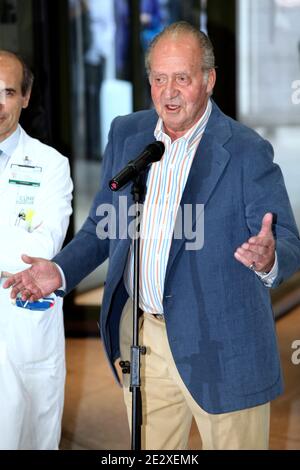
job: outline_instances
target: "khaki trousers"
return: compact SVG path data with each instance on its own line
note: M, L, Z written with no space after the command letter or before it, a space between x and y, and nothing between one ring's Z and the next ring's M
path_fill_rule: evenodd
M216 415L207 413L193 399L180 377L173 359L168 342L164 319L159 319L150 314L144 313L140 320L139 344L147 347L146 355L141 356L141 388L143 412L142 439L142 449L151 450L179 450L186 449L188 441L192 419L193 416L197 424L202 441L202 448L208 450L217 450L268 449L269 433L270 407L269 403L240 411ZM122 360L130 360L130 347L132 343L132 301L128 300L123 310L120 327L120 347ZM129 426L131 426L131 413L132 395L129 389L130 376L126 373L123 377L124 399L126 404Z

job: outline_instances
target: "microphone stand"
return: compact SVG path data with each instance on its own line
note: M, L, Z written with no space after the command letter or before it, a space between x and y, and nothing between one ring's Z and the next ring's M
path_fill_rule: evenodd
M133 181L131 192L135 205L135 231L133 241L134 270L133 285L133 341L131 347L131 361L121 361L120 364L124 373L130 373L130 390L132 394L132 413L131 420L132 424L131 439L131 450L141 450L141 437L142 415L142 400L140 388L141 388L140 371L141 354L146 354L146 348L139 345L139 290L140 268L140 247L139 224L138 216L139 206L142 203L145 192L145 183L144 174L137 176Z
M140 387L140 368L141 354L146 354L146 348L139 345L139 290L140 268L140 247L139 224L138 212L146 191L146 171L150 164L159 161L164 153L165 147L164 143L160 141L156 141L147 146L143 152L134 160L128 162L125 168L109 181L109 186L112 191L117 191L123 187L129 180L133 181L131 192L135 206L135 231L133 239L134 268L133 291L133 342L131 346L131 361L120 361L120 365L124 374L130 372L130 391L132 394L132 422L131 445L131 450L141 450L142 402Z

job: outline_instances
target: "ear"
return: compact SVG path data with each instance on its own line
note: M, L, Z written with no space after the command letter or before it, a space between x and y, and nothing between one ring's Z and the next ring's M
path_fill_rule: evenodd
M215 69L210 69L207 84L207 88L206 90L207 94L212 94L212 92L214 88L216 81L216 73Z
M29 102L31 94L31 90L30 89L24 97L23 96L23 101L22 108L24 109L28 107Z

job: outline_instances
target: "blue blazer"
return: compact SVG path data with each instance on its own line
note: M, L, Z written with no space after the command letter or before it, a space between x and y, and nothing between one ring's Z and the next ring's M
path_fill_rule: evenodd
M223 413L254 406L270 401L282 392L282 378L269 290L256 274L234 259L235 249L260 230L263 216L269 211L277 215L274 226L279 272L274 287L294 273L300 266L300 240L280 169L273 161L273 151L271 145L256 133L228 117L213 103L213 109L205 132L196 153L180 204L204 204L204 247L197 251L185 250L186 239L172 241L165 279L163 303L168 338L177 368L188 390L203 409L210 413ZM109 256L109 265L100 319L103 343L113 371L117 377L114 362L119 356L119 322L122 309L128 297L122 279L131 241L122 234L113 240L100 240L96 235L96 228L102 217L95 212L101 204L114 204L118 224L120 196L127 196L129 205L133 203L129 187L118 193L111 192L107 182L154 139L154 130L158 116L153 110L139 112L113 120L105 154L101 189L96 196L88 218L75 238L54 259L65 272L68 291L74 288L78 282Z

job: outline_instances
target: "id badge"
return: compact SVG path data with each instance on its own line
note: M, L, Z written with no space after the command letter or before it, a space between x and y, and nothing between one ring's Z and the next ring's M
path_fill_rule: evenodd
M15 207L12 224L31 232L34 226L40 223L34 220L35 214L34 207L36 195L41 183L42 173L42 168L37 166L12 164L10 169L9 184L15 186Z
M20 186L33 187L40 187L41 180L42 174L42 168L37 166L26 165L12 164L10 171L9 184Z

